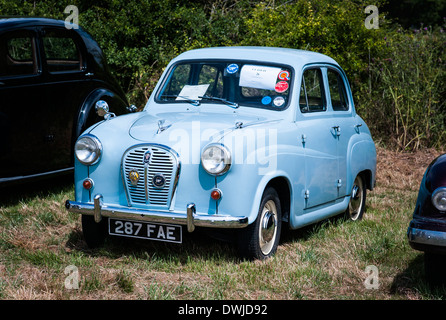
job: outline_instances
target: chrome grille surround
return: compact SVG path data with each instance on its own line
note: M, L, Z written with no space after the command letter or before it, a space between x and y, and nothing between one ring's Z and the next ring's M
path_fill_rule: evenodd
M145 205L159 209L169 209L178 181L181 166L178 154L169 147L157 144L142 144L131 147L124 153L121 164L123 181L129 206L138 205ZM165 185L161 188L153 186L152 180L155 175L162 175L165 180ZM129 172L133 170L138 171L140 178L136 185L132 185L129 176ZM144 164L144 155L148 150L151 154L148 164Z

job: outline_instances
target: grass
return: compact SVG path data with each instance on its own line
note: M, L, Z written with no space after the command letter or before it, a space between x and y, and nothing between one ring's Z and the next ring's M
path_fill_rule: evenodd
M446 295L444 288L432 288L426 282L424 276L423 253L412 250L407 244L406 233L415 202L421 177L427 164L439 153L430 149L415 153L396 153L379 148L377 185L374 191L368 193L366 214L360 222L351 222L338 217L295 231L285 230L277 254L267 261L241 261L231 244L211 239L199 231L186 235L182 245L115 238L108 240L103 248L90 250L83 241L79 216L66 212L63 201L74 198L71 180L56 180L2 190L0 199L0 299L150 299L155 300L246 299L317 300L321 299L354 300L423 300L444 299ZM365 283L367 279L366 267L373 265L378 269L379 289L367 289ZM69 274L64 272L68 266L75 267L78 273L78 289L67 289L64 284Z

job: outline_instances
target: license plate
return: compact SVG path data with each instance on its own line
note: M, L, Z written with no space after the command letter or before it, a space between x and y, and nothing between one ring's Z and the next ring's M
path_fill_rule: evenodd
M135 221L129 221L113 219L109 218L109 234L111 235L129 237L162 241L178 243L182 243L182 228L180 225L176 225L152 223Z

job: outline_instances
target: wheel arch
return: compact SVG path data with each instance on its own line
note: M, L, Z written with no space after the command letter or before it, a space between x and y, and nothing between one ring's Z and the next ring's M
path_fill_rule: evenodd
M284 176L278 176L271 179L265 186L263 193L269 187L273 187L276 191L279 197L280 204L282 213L282 221L288 222L289 221L291 206L291 188L290 181Z
M119 96L112 91L108 89L104 88L98 88L91 92L86 98L83 103L78 112L78 116L76 121L75 130L75 137L77 138L84 130L88 128L91 122L95 122L103 120L98 117L95 121L91 119L92 116L95 117L95 105L98 100L105 100L109 104L110 108L110 112L116 113L118 115L126 112L128 104Z
M375 186L376 174L377 159L376 150L375 146L372 140L362 140L354 142L352 140L351 145L348 152L347 167L350 169L347 173L347 190L351 190L354 180L356 176L361 175L365 179L366 183L366 188L369 190L373 190Z
M73 127L72 132L72 139L71 143L72 157L70 158L74 159L74 147L75 143L80 135L88 128L95 123L102 121L103 119L96 114L95 107L96 102L101 99L106 100L110 107L110 112L116 113L117 115L127 113L126 109L128 105L121 97L116 94L112 91L108 89L104 88L98 88L89 93L80 107L77 113Z

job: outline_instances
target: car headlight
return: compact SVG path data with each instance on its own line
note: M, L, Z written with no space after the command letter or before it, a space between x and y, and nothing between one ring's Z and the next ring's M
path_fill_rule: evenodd
M102 151L102 146L98 138L92 135L87 134L78 139L75 145L75 156L82 164L87 165L92 165L96 163L99 159L101 155Z
M432 202L435 207L439 210L442 211L446 211L446 188L444 187L440 188L438 188L433 192L432 197Z
M201 162L202 166L206 172L212 175L221 175L227 172L231 165L231 155L228 149L224 145L220 144L211 144L206 146L201 155Z

